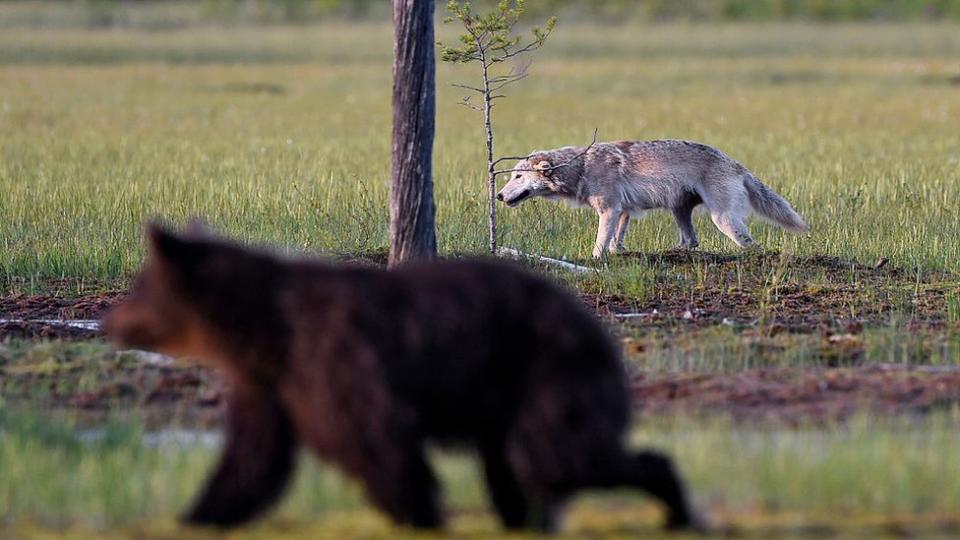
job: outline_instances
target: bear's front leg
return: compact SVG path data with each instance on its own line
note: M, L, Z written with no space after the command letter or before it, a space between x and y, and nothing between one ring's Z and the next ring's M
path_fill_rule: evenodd
M181 518L185 523L226 527L238 525L250 520L271 506L283 493L294 465L297 442L287 413L275 398L254 390L235 390L228 399L228 413L225 447L217 470L211 477L192 510Z
M425 457L422 445L412 441L408 443L398 443L392 448L376 448L376 454L368 454L359 472L371 502L378 508L392 518L396 523L422 529L442 528L444 522L438 499L438 488L437 481L431 468Z

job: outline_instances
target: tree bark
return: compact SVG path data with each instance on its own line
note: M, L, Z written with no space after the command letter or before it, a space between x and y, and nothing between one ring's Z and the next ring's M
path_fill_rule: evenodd
M477 41L482 67L483 89L484 103L483 107L486 136L486 142L488 173L488 250L491 255L497 254L496 180L494 156L494 139L492 123L492 94L489 81L489 65L484 46Z
M436 254L435 212L433 194L432 167L432 154L435 126L435 113L434 0L394 0L393 8L394 30L392 162L390 200L390 250L388 266L393 267L406 261L433 258Z

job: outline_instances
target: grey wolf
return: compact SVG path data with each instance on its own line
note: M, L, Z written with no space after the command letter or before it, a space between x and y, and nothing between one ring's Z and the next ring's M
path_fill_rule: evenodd
M569 147L534 152L515 166L510 178L496 197L512 207L529 198L540 197L563 199L573 204L592 207L599 216L599 227L593 251L594 258L621 250L631 215L639 218L647 210L668 209L673 215L680 233L679 248L695 248L700 244L692 222L692 211L699 205L705 205L717 229L743 248L755 244L744 221L752 212L786 229L799 232L810 230L803 219L786 200L760 181L745 167L719 150L703 144L680 140L599 142L591 147Z
M502 262L465 260L412 264L393 270L336 265L313 259L285 259L215 238L207 233L177 233L155 226L148 228L148 258L125 301L107 315L104 329L117 344L198 359L220 369L230 384L226 441L220 463L185 521L228 527L253 519L281 496L294 466L297 447L303 446L362 482L373 504L398 523L431 529L443 525L437 481L424 453L427 442L463 444L478 451L494 508L506 527L551 530L564 501L581 489L631 487L646 491L666 506L669 526L682 527L695 524L685 489L669 458L651 451L631 452L623 446L630 416L627 382L618 350L599 321L575 297L554 284Z

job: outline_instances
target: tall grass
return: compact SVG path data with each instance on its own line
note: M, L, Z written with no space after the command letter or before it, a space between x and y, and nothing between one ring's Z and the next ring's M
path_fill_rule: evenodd
M390 35L387 25L362 25L143 33L50 31L29 35L16 30L0 34L0 105L0 272L8 281L56 277L121 278L136 267L141 256L140 226L151 215L175 219L199 214L230 234L312 251L351 252L386 249L389 148ZM587 141L596 126L603 139L677 137L709 142L740 160L793 202L814 228L810 237L791 236L760 223L753 226L757 239L768 247L871 261L884 256L899 265L958 269L960 225L953 209L960 193L960 133L954 128L960 105L951 77L956 74L960 40L954 26L765 27L563 27L531 69L532 75L497 110L499 151L511 154ZM438 126L435 161L439 240L445 252L482 251L484 244L481 122L446 84L468 75L457 68L439 67ZM502 211L502 245L571 259L588 257L595 232L595 217L544 200ZM661 214L636 225L627 237L628 250L666 250L676 241L672 220ZM700 217L704 250L727 251L733 247Z
M0 27L116 27L154 30L202 25L238 25L294 23L323 20L389 20L390 4L374 0L168 0L161 2L131 2L119 0L6 0L0 3ZM540 0L526 5L527 12L537 17L557 13L564 19L614 22L635 21L766 21L789 20L838 21L919 20L960 20L960 0L594 0ZM473 0L485 12L499 0ZM438 2L437 11L442 13L446 2Z
M955 412L935 415L922 420L861 418L842 427L780 431L730 425L725 422L647 419L639 425L633 436L634 446L660 448L674 456L701 505L726 521L748 527L754 517L786 515L801 522L844 521L867 518L882 522L909 514L918 518L950 515L960 503L960 486L952 473L960 441L955 435L958 418ZM15 533L17 524L30 522L45 528L81 527L99 531L142 523L166 527L188 503L215 461L216 447L148 443L136 422L113 423L95 438L78 438L70 425L43 420L31 415L4 410L0 416L0 532ZM294 487L278 512L280 520L339 519L347 518L365 507L362 491L351 481L303 456ZM455 514L473 514L488 509L475 461L469 455L438 453L435 460L441 473L448 503ZM618 508L629 508L625 525L647 522L649 503L626 491L615 496L579 498L570 521L579 528ZM491 518L482 522L488 536L497 527ZM358 523L370 524L368 511Z

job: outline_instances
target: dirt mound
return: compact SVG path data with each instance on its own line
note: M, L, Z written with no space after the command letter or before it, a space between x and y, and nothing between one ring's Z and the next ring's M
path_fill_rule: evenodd
M960 406L960 368L912 367L876 365L871 367L818 369L812 368L757 369L730 374L716 373L658 373L637 375L630 384L640 418L687 417L720 418L743 424L795 427L834 426L862 413L892 415L918 415ZM182 427L214 427L221 419L223 387L219 377L204 368L188 365L159 363L140 358L104 356L97 366L80 367L67 364L58 372L27 366L10 366L0 370L0 380L6 388L5 397L10 405L21 404L68 412L91 424L101 422L117 410L132 411L146 419L151 428L162 428L172 424ZM63 384L63 380L85 375L97 379L94 385ZM40 385L58 389L43 397L35 396L29 389Z
M30 321L0 321L0 342L6 339L55 340L74 341L92 339L98 335L98 331L94 329L34 320Z
M617 258L638 260L651 264L674 267L698 265L738 265L758 268L763 267L796 267L809 271L822 270L838 275L845 275L851 272L880 277L898 277L903 275L904 271L896 266L888 265L887 259L881 259L870 265L829 255L800 256L774 251L746 251L736 254L727 254L696 250L668 250L661 252L627 252L617 255Z
M642 299L613 294L583 294L585 302L603 315L616 318L634 327L682 330L716 325L743 326L761 325L773 328L774 332L814 333L850 324L867 325L887 324L893 317L919 327L941 327L947 324L947 296L957 293L957 276L941 272L926 272L919 275L891 266L882 259L870 265L828 256L799 257L771 252L731 255L694 251L669 251L661 253L627 253L619 258L643 261L652 266L656 275Z
M98 321L109 308L123 299L123 292L110 292L96 295L91 295L72 298L46 295L22 295L0 298L0 341L7 339L56 339L73 341L95 338L99 331L91 325L71 325L66 321Z
M637 376L632 385L633 394L644 415L657 416L679 414L702 416L723 414L738 422L767 422L784 425L827 424L845 420L858 413L867 412L882 414L920 414L960 405L960 368L922 366L912 367L881 364L854 368L757 369L732 374L682 373Z
M725 254L696 251L668 251L659 253L629 253L615 257L604 272L617 272L617 267L637 260L650 265L655 275L640 297L614 294L609 290L592 290L588 283L579 294L586 305L608 320L615 320L637 330L653 329L675 332L720 325L739 327L758 327L769 333L819 333L849 332L848 328L888 324L893 318L919 328L939 328L952 323L947 318L949 296L960 294L958 276L939 272L926 272L919 276L881 261L870 265L828 256L795 257L774 252ZM0 298L0 319L19 321L59 319L99 319L110 306L122 300L124 291L113 291L78 297L59 295L23 295ZM7 336L74 339L79 333L49 325L43 329L0 326L0 340ZM337 259L354 264L384 266L386 253L372 252ZM66 284L59 283L56 290L65 290ZM581 264L596 265L593 260Z
M76 297L64 297L45 295L20 295L8 297L0 297L0 319L30 320L71 319L98 319L112 306L122 300L124 293L120 291Z

